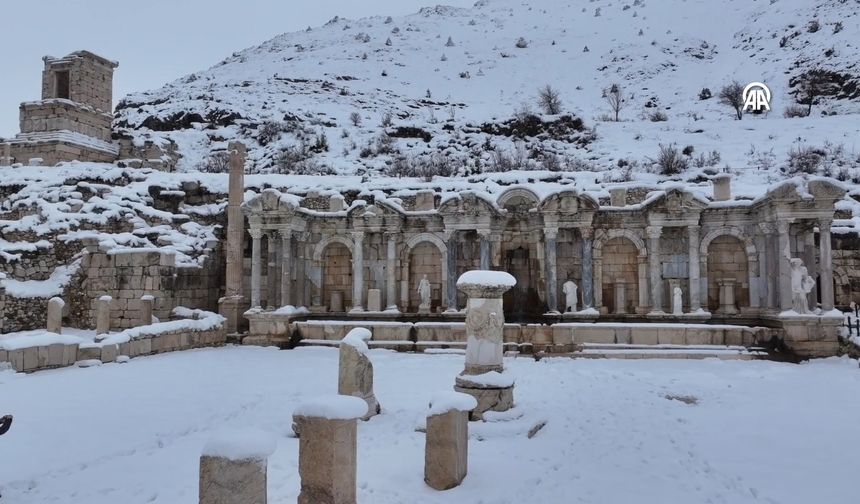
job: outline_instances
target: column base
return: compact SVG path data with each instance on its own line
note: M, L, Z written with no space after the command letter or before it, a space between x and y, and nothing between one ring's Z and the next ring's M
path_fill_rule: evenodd
M225 329L228 334L233 334L241 332L245 325L244 320L245 304L245 300L243 296L231 296L219 299L219 314L227 319L225 323Z
M471 421L478 421L483 420L485 413L489 411L503 412L511 409L514 405L514 396L513 398L514 386L512 382L509 386L496 387L491 386L475 381L468 376L458 376L454 388L455 391L467 394L476 398L478 406L468 414Z

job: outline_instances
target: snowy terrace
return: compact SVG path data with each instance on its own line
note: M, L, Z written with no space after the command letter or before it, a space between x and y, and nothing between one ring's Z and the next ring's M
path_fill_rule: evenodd
M451 387L464 362L461 355L418 356L371 349L382 414L358 426L358 501L388 504L460 502L506 504L566 502L698 502L806 504L812 502L845 504L857 502L855 475L860 463L860 453L848 443L860 414L860 375L856 360L834 358L798 365L771 362L570 360L506 359L506 367L516 380L516 408L485 423L470 423L469 472L462 486L440 494L423 484L424 434L417 432L431 398ZM277 447L268 464L268 502L294 503L299 490L297 440L290 433L291 414L303 401L337 390L338 351L314 347L285 352L267 348L230 347L168 354L86 369L73 368L28 375L0 372L3 412L15 414L15 425L0 441L4 462L0 487L5 501L32 504L73 500L95 504L168 502L172 504L197 503L198 458L210 438L224 429L264 430L277 438ZM546 425L530 440L527 432L544 421Z

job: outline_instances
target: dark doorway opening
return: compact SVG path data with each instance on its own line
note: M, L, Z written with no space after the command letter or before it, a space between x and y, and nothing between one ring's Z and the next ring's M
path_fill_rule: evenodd
M515 277L517 281L517 285L504 294L503 303L506 321L515 322L521 322L546 313L547 309L546 303L542 301L537 289L539 276L539 260L530 258L529 248L521 247L505 251L505 270Z
M56 98L65 99L70 99L70 76L68 71L59 71L55 73L56 84L55 82L56 90Z

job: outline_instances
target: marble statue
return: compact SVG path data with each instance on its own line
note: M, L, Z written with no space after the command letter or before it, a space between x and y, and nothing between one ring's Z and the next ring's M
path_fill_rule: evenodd
M431 285L425 273L420 281L417 291L419 296L420 302L419 307L419 311L424 312L429 312L431 307Z
M815 280L808 275L807 269L804 265L803 260L798 258L793 258L790 260L791 270L791 278L792 300L793 310L799 314L808 314L812 313L810 309L807 296L815 286Z
M577 311L577 299L578 285L571 280L569 280L563 284L563 293L566 295L565 310L566 313L572 313Z
M673 290L673 315L683 315L683 301L682 299L683 293L681 288L676 286Z

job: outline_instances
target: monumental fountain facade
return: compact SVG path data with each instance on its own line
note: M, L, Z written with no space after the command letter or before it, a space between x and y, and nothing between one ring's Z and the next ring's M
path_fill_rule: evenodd
M292 319L444 321L465 318L466 293L457 290L456 279L469 270L498 270L513 274L517 285L504 294L505 319L510 323L553 325L567 322L718 323L775 328L798 336L794 347L807 354L835 354L839 318L834 312L834 287L830 231L836 202L844 197L844 190L826 179L777 184L758 200L732 200L728 176L714 180L714 196L708 199L681 187L641 194L618 187L604 204L590 194L562 187L539 194L526 186L513 186L494 198L478 191L439 193L427 190L395 198L380 193L348 201L339 193L292 194L285 190L267 189L241 205L249 243L227 243L227 250L250 250L250 278L242 285L236 275L231 322L235 331L243 323L240 308L251 322L251 336L287 335ZM803 292L811 310L796 315L791 263L800 261L816 287ZM286 306L305 307L308 312L279 309Z

